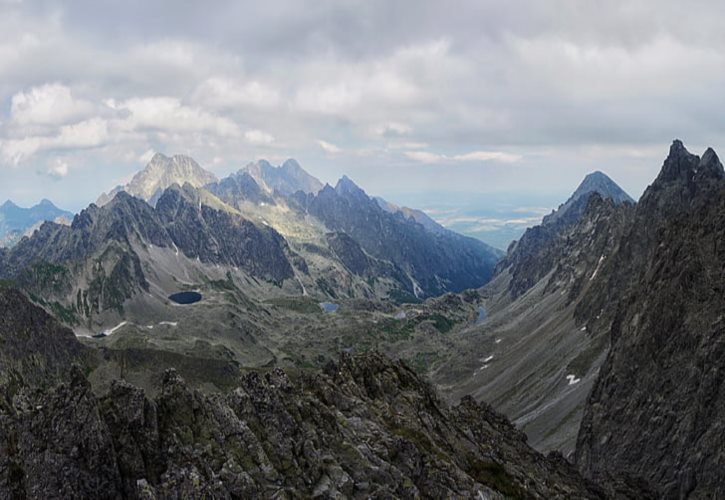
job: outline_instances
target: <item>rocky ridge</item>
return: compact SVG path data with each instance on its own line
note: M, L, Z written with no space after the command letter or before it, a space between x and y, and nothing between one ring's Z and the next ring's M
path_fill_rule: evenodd
M198 188L217 181L216 176L204 169L190 157L183 155L176 155L169 157L157 152L144 169L134 175L130 182L125 185L116 187L107 194L102 194L96 202L97 206L102 206L110 202L116 194L122 191L155 205L163 191L175 184L182 185L186 183Z
M18 206L8 199L0 208L0 247L10 247L17 243L24 236L31 236L34 231L45 221L53 221L60 224L68 223L73 217L73 213L57 208L50 200L44 199L35 206L28 208L23 208Z
M633 221L603 273L605 277L591 290L582 305L587 311L600 310L611 317L611 348L588 400L578 438L576 460L582 471L593 478L627 474L641 477L663 498L715 498L725 494L725 485L721 471L725 430L719 416L725 409L722 366L725 332L723 301L725 277L725 231L725 174L715 152L709 148L701 158L688 152L680 141L675 141L657 179L645 192L635 209Z
M582 479L570 465L556 456L544 457L527 446L525 436L489 407L467 398L451 409L442 404L432 389L402 362L394 362L376 353L353 357L344 355L321 373L305 373L292 377L280 369L246 374L233 392L209 396L189 388L174 370L165 373L160 393L153 400L127 382L116 381L106 395L95 396L80 370L67 365L63 383L50 388L23 386L0 405L0 495L30 498L71 497L133 498L344 497L438 498L456 496L493 498L605 498L603 490ZM37 321L54 323L41 309L28 308ZM15 292L0 291L0 297L10 295L11 301L25 300ZM16 325L32 336L36 333L32 325ZM1 331L3 340L12 333Z
M283 195L291 195L299 191L310 194L315 194L324 186L319 180L304 170L295 159L288 159L282 165L275 167L265 160L260 160L255 163L251 163L245 167L241 171L251 176L262 189L269 194L277 193Z

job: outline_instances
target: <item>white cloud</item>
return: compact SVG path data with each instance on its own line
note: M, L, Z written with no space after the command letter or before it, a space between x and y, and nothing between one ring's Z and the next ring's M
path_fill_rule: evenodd
M272 143L274 141L274 137L268 133L260 130L252 129L254 130L249 130L244 133L244 137L249 143L257 145L264 145Z
M389 122L384 124L376 126L373 130L373 134L384 137L392 137L406 135L412 133L412 127L406 124L398 122Z
M194 101L216 108L228 108L238 106L253 106L263 108L272 108L278 105L281 99L279 92L269 85L254 80L246 82L239 81L228 78L214 77L204 81L195 92Z
M358 116L376 112L385 114L396 109L414 104L426 96L414 77L421 77L420 73L428 74L441 69L439 63L437 68L432 66L440 62L426 57L446 58L447 45L441 54L439 42L421 44L410 47L406 46L382 57L358 62L342 61L335 58L312 59L301 68L302 78L296 89L292 103L293 108L300 111L331 115L354 113ZM381 126L392 125L393 133L406 133L410 130L408 125L397 123L386 116L390 122ZM431 46L435 46L434 54L427 51Z
M152 129L175 132L184 132L207 131L223 137L231 137L238 136L240 132L236 123L229 118L213 114L199 108L183 105L179 99L172 97L165 96L161 97L137 97L116 103L113 99L106 103L115 110L127 112L127 116L120 123L121 128L128 131L140 129Z
M406 157L419 162L426 163L459 162L483 162L492 161L506 163L511 163L516 162L522 159L521 155L507 153L496 151L476 151L464 154L460 154L451 156L424 151L409 151L404 153Z
M55 158L52 162L48 168L47 173L51 178L59 179L68 175L69 169L68 163L60 158Z
M81 149L97 147L106 143L109 138L108 124L104 119L94 118L77 123L60 127L57 134L48 136L27 136L20 139L12 139L0 141L0 151L6 160L16 165L39 152L57 149Z
M70 88L60 84L47 84L31 88L26 91L19 92L12 96L10 108L13 121L21 125L50 125L67 123L83 116L87 116L93 112L93 105L88 101L74 99Z
M143 154L138 157L138 161L145 165L149 163L155 154L156 153L152 148L148 148Z
M386 144L388 149L397 149L420 150L427 149L429 146L429 144L425 142L403 141L404 142L395 141L391 141Z
M322 149L327 153L332 154L338 154L342 152L342 149L335 145L329 142L322 140L318 140L317 142Z
M506 163L511 163L516 162L522 159L521 155L507 153L496 151L476 151L468 153L456 155L451 158L456 161L496 161Z
M587 1L553 0L545 8L533 0L514 5L464 0L453 9L441 2L404 0L388 2L321 4L313 9L288 0L257 5L251 14L235 1L213 10L199 4L159 0L158 12L174 11L174 16L141 16L126 3L23 2L0 11L0 170L19 162L44 169L59 154L74 168L89 168L85 188L91 191L138 167L139 155L148 149L189 154L208 165L224 157L222 169L261 154L301 157L324 178L337 178L343 167L370 190L469 189L475 173L440 175L444 168L488 162L521 162L520 169L486 173L487 190L510 186L531 191L578 183L585 171L597 168L620 174L623 185L635 193L648 184L659 166L662 152L674 136L723 150L725 92L725 31L721 27L725 3L712 0L687 6L689 15L683 17L681 1L613 0L604 10ZM36 168L19 168L1 179L0 196L15 196L11 178L42 195L43 186L34 186ZM95 118L101 121L84 141L69 127ZM405 174L421 163L439 163L442 168L417 169L415 178ZM333 138L330 149L317 141ZM378 175L381 169L396 169L389 175Z
M404 153L407 158L424 163L436 163L444 161L446 159L445 156L425 151L409 151Z

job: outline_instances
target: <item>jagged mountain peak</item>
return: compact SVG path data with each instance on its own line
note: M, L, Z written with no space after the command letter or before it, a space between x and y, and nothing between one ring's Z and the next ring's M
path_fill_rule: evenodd
M586 176L572 196L572 199L576 199L589 193L594 192L605 198L610 198L617 203L628 202L635 202L632 198L606 174L600 171L594 171Z
M558 223L562 223L567 224L576 221L583 211L586 206L587 199L591 193L597 193L604 198L612 199L617 204L626 203L634 203L634 201L627 193L608 176L600 171L594 171L586 176L568 200L557 209L550 214L544 217L542 224L547 225Z
M365 192L346 175L343 175L338 181L335 187L335 191L339 194L343 195L352 194L365 194Z
M303 169L297 161L293 159L289 159L279 166L274 166L266 160L260 159L255 163L251 163L242 169L251 175L260 187L269 193L279 192L284 195L288 195L293 194L299 191L315 194L323 188L323 184L316 178Z
M292 158L288 158L281 166L281 168L287 170L304 170L298 162L298 161Z
M725 171L721 162L716 152L712 148L708 148L703 155L698 166L697 172L699 176L704 176L722 179L725 175Z
M641 199L648 206L653 203L661 208L670 206L674 207L693 198L700 191L709 187L713 182L716 184L725 177L723 166L713 148L708 148L701 157L689 152L680 140L674 140L668 154L655 181L648 187Z
M701 157L689 152L680 140L674 140L671 146L669 153L655 182L656 183L663 183L675 181L689 181L708 178L721 179L725 176L722 165L717 154L710 146Z
M218 182L207 185L206 189L228 205L238 208L246 202L260 204L265 203L271 205L275 203L271 196L268 195L265 189L261 187L253 175L247 169L242 169L237 172L225 178Z
M201 187L217 180L216 176L203 168L191 157L179 154L169 157L161 153L156 153L144 169L136 173L128 184L114 188L110 193L101 195L97 202L98 206L108 203L119 191L125 191L154 205L163 191L175 183L182 185L187 182L195 187Z
M700 158L696 155L689 152L681 141L676 139L670 147L669 153L655 182L655 184L665 183L680 180L686 180L692 177L700 162Z

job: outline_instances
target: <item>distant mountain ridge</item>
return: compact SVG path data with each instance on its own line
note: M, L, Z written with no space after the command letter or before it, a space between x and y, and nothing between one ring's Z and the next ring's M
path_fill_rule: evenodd
M123 191L155 205L164 190L175 184L182 185L187 183L195 187L200 187L217 181L216 175L204 169L193 159L184 155L176 155L169 157L157 152L144 169L135 174L131 181L125 185L116 187L107 194L102 194L95 204L102 206L109 202L118 192Z
M318 179L311 175L302 168L296 160L292 159L288 159L282 165L275 167L265 160L260 160L255 163L250 163L241 170L247 173L255 180L257 184L269 194L276 192L285 195L290 195L300 191L307 193L315 194L321 190L323 185Z
M13 280L25 289L66 311L71 324L81 324L90 329L112 317L123 317L127 303L163 303L183 275L188 280L214 281L227 274L237 279L241 290L254 294L313 296L325 301L340 298L391 298L397 301L419 301L429 297L483 285L490 277L501 253L479 241L442 229L430 230L402 212L389 213L347 177L341 178L334 188L328 185L315 193L318 182L291 159L278 168L258 163L265 187L261 187L248 168L199 188L190 182L174 183L162 191L159 185L196 175L197 185L208 177L192 159L158 155L104 206L92 204L75 217L70 228L46 222L31 239L0 255L0 277Z
M32 231L45 221L52 221L69 224L73 217L73 213L57 208L50 200L44 199L39 203L29 208L23 208L8 200L0 207L0 247L7 246L11 246L16 243L24 236L32 234Z
M585 204L579 201L586 198L592 193L598 193L603 199L611 199L615 204L628 203L635 203L634 199L630 196L607 175L600 171L596 171L587 175L567 201L550 214L543 218L543 225L552 224L563 219L570 221L579 217L583 211Z
M421 210L399 206L386 200L381 197L375 197L376 202L385 210L391 213L401 212L406 218L411 218L423 226L431 232L440 234L444 233L448 230Z
M524 293L544 275L550 270L551 265L556 262L555 256L550 256L552 260L542 266L538 265L537 255L546 250L562 231L574 225L580 220L586 209L592 196L596 194L604 200L611 200L614 205L630 204L634 203L633 199L612 180L601 172L594 172L586 176L569 199L556 210L544 217L541 224L528 229L517 242L512 243L506 256L497 266L498 271L509 267L512 277L509 287L515 297Z
M481 285L490 278L495 263L502 255L500 251L471 238L467 238L442 227L419 210L398 207L370 197L346 176L340 178L335 187L325 186L301 167L295 159L289 159L276 167L265 160L259 160L220 180L207 183L204 188L225 204L266 225L273 218L277 219L276 227L284 233L282 228L290 225L289 218L303 218L306 212L324 224L327 231L347 233L353 240L344 240L331 236L325 236L327 244L335 244L348 260L356 254L354 269L385 270L385 275L408 276L405 287L412 296L424 297ZM132 186L144 185L143 179L150 177L149 172L153 173L152 178L176 179L179 185L189 181L174 164L179 157L168 158L158 154L145 170L135 176L126 190L154 204L162 192L149 196L156 184L152 183L142 192ZM350 246L351 241L375 260L392 261L399 269L394 271L377 263L373 264ZM280 215L288 204L303 213ZM303 231L298 224L316 224L314 220L298 221L297 232ZM378 229L388 225L387 232L381 234ZM401 239L395 236L399 230L406 236ZM359 218L360 213L368 213L368 219ZM170 171L165 175L158 174L165 169ZM200 182L188 182L195 187ZM343 206L335 205L343 199ZM195 163L189 158L186 163ZM458 268L463 261L468 263Z
M328 229L345 233L351 237L370 255L376 258L393 262L407 274L415 296L421 298L433 296L452 291L458 291L479 286L489 280L501 253L478 240L450 232L433 232L401 212L392 213L382 208L378 201L370 197L347 176L343 176L334 187L327 185L316 195L299 193L294 197L300 208L322 221Z

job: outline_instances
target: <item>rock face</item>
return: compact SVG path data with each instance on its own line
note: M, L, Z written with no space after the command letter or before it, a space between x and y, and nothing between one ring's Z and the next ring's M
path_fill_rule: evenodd
M12 395L21 387L54 385L62 379L72 364L86 365L89 360L87 349L78 343L72 331L62 327L41 308L32 304L17 290L0 287L0 389L6 395Z
M45 498L151 498L368 497L431 498L463 497L504 498L605 498L601 489L584 480L570 465L556 456L544 457L527 446L525 436L487 406L468 398L452 409L443 405L429 386L402 362L392 362L378 353L354 357L344 356L320 373L309 373L292 378L279 369L245 374L238 388L225 395L207 396L190 388L173 370L165 373L160 394L151 401L142 391L122 381L114 382L106 396L96 397L79 369L66 366L59 385L47 387L21 385L14 394L4 390L0 413L0 497ZM25 316L13 325L31 337L38 335L52 351L66 340L43 337L42 329L55 322L47 316L24 324ZM2 292L2 312L23 304L41 318L45 313L34 309L16 292ZM20 357L33 354L31 345ZM2 331L3 342L13 333Z
M566 219L570 222L577 219L581 214L586 203L582 206L578 201L583 198L587 198L592 193L597 193L603 198L610 199L616 204L628 203L633 204L635 201L607 175L599 171L595 171L587 175L582 182L568 200L555 211L544 217L543 224L546 225L552 224L562 219Z
M288 159L281 166L275 167L265 160L261 160L257 162L247 165L242 171L250 175L256 182L261 187L268 193L271 194L276 192L283 195L290 195L300 191L311 194L316 194L323 186L321 182L303 169L295 159Z
M296 162L288 161L280 168L260 166L268 181L276 179L275 189L261 186L250 171L242 171L200 189L190 184L174 184L154 196L154 206L122 189L104 206L91 205L80 213L69 227L47 223L13 249L0 253L0 278L9 279L62 312L63 319L71 326L90 325L91 317L106 323L106 311L116 312L108 321L124 319L127 302L142 295L163 300L182 275L188 280L215 281L229 273L236 274L242 287L271 284L282 294L314 294L321 299L354 298L391 298L398 301L415 301L449 292L480 286L489 279L500 253L480 242L443 229L432 231L403 212L389 213L347 178L315 195L311 178ZM193 165L176 157L172 159L158 156L136 179L144 179L160 169L172 175L176 165ZM298 180L295 194L285 195ZM152 191L139 189L143 197ZM264 291L274 296L276 290ZM140 181L131 185L147 185Z
M584 210L577 221L548 236L546 240L534 240L532 236L549 229L541 226L528 231L523 245L514 248L507 258L511 265L499 268L493 280L480 290L485 318L452 335L449 361L430 375L434 381L445 388L450 401L469 394L490 404L503 413L528 435L531 445L542 451L557 450L569 458L573 453L584 405L609 345L606 318L596 318L599 312L582 307L582 314L575 314L588 290L602 278L601 273L632 220L633 207L629 204L619 204L592 193Z
M610 200L615 205L632 204L633 200L613 181L602 172L595 172L586 176L571 197L554 212L544 218L541 224L527 230L518 242L513 243L506 256L497 266L497 275L507 269L512 277L509 287L511 294L515 297L522 295L551 270L558 262L558 255L552 251L552 245L556 245L560 236L580 220L587 207L592 196L597 195L603 199Z
M423 226L401 212L391 213L385 210L347 177L342 177L335 188L326 185L317 195L300 195L295 198L297 205L323 222L330 230L347 234L356 241L367 253L376 258L392 262L408 275L415 295L422 298L438 295L450 291L456 292L479 286L490 279L496 262L500 256L499 252L477 240L465 237L449 231L438 234L429 231Z
M402 213L407 218L412 219L426 228L429 232L440 234L447 232L448 230L430 217L421 210L398 206L385 200L379 196L374 198L378 205L386 211L394 214L398 212Z
M283 237L272 228L255 224L249 220L224 210L216 209L202 202L199 192L187 184L183 188L173 187L164 192L157 205L156 210L173 243L189 257L194 258L198 257L201 261L238 267L246 270L253 276L278 282L293 276L293 270L287 257L288 247Z
M92 205L76 216L70 227L46 222L30 239L25 239L0 257L0 277L11 279L28 291L62 308L72 317L89 318L106 310L122 311L125 301L141 292L149 292L148 267L144 261L144 252L150 247L166 248L170 253L180 252L188 259L198 259L200 263L240 268L256 278L278 283L293 276L291 261L299 260L288 248L285 239L272 228L256 224L223 208L214 207L214 200L202 199L202 194L187 183L184 187L173 186L165 191L155 208L122 190L104 207Z
M102 194L96 203L99 206L103 206L112 200L118 192L123 191L131 195L142 199L154 205L165 189L175 184L182 185L186 183L198 188L210 183L216 182L216 177L212 173L205 170L190 157L182 155L176 155L169 157L157 152L146 167L135 175L129 183L124 186L118 186L107 194Z
M45 221L55 221L58 223L63 223L69 221L73 218L73 214L67 211L57 208L51 201L44 199L38 204L30 208L23 208L16 205L11 201L6 201L0 208L0 246L10 247L19 241L25 235L30 236L34 230Z
M247 172L242 170L237 173L223 179L217 183L212 183L206 186L206 189L230 206L238 208L245 202L257 204L265 203L270 204L274 204L273 198L262 189L252 176Z
M725 266L725 173L715 153L710 149L700 158L689 153L679 141L675 141L657 179L645 192L635 209L634 220L603 272L604 277L587 295L581 306L585 311L599 311L611 317L611 348L587 403L577 445L576 461L581 470L592 479L627 474L643 478L663 498L718 498L725 495L725 477L722 472L725 431L721 417L725 409L724 376L725 342Z

